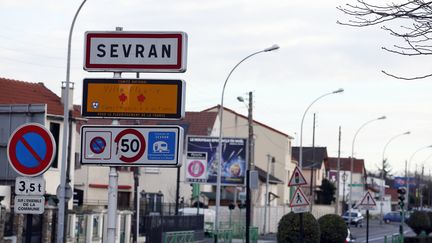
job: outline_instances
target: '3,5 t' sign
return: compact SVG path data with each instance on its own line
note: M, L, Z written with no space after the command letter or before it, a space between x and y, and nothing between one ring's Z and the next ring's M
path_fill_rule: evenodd
M15 194L18 195L44 195L45 193L45 180L41 177L18 177L16 178L15 187Z

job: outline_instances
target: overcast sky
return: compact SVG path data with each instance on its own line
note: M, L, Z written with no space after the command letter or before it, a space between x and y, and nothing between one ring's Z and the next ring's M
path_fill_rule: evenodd
M432 144L431 80L405 81L393 79L381 73L382 69L396 74L409 76L426 74L430 69L426 57L404 57L382 51L381 47L399 43L377 26L361 29L338 25L335 21L348 19L335 8L353 0L304 1L296 0L222 0L216 1L170 0L88 0L78 17L73 34L71 72L71 81L75 82L74 104L80 104L82 95L82 80L86 77L112 77L112 73L89 73L82 70L84 31L113 31L118 25L126 31L185 31L188 35L187 73L177 74L142 74L141 78L178 78L186 80L186 111L199 111L220 103L223 82L232 68L243 58L252 53L276 44L281 47L279 51L260 54L241 64L231 77L226 87L224 105L242 114L248 114L245 105L237 101L236 96L246 96L249 91L254 91L254 119L295 137L294 146L299 144L300 124L303 113L310 103L321 95L343 87L345 93L328 96L315 103L307 114L304 125L303 146L312 145L312 116L316 112L316 146L327 146L329 156L336 157L338 148L338 127L342 127L341 155L345 157L351 156L351 148L354 134L360 126L369 120L385 115L387 119L371 123L361 130L355 142L354 157L365 159L368 170L375 170L382 161L384 146L393 136L410 130L412 135L402 136L392 141L387 148L386 155L395 173L402 174L405 162L420 148ZM81 1L63 0L0 0L0 77L32 82L42 82L55 93L60 94L61 81L65 81L68 32L74 15ZM411 171L425 163L425 172L429 174L432 149L425 149L416 154L411 163ZM135 77L135 74L124 74L123 77Z

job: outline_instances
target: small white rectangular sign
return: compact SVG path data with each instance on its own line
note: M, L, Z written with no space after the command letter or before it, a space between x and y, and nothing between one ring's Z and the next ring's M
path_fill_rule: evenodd
M181 155L183 151L182 146L184 139L183 128L175 125L159 126L123 126L110 125L106 126L82 126L81 131L81 164L90 164L106 166L151 166L174 167L181 166Z
M302 213L309 212L310 210L310 206L302 206L298 207L293 207L291 208L294 213Z
M43 214L44 212L45 200L44 196L16 196L14 202L14 212L18 214Z
M151 72L186 72L186 67L187 35L183 32L141 32L119 31L100 32L100 31L85 32L85 38L84 69L88 71L92 71Z
M44 195L45 193L45 182L44 178L40 176L41 177L17 177L15 183L15 194L18 195Z

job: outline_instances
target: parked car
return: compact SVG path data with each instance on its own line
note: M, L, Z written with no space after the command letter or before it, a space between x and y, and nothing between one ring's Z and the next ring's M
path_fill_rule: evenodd
M355 237L353 237L351 233L349 228L347 228L347 236L345 242L346 243L350 243L355 242Z
M344 213L342 217L348 225L350 216L351 216L351 225L355 225L356 227L360 226L361 228L363 225L364 218L363 216L360 212L354 211L353 210L350 214L348 211Z
M383 220L385 223L396 222L401 222L401 216L399 211L391 211L393 212L386 213L383 218ZM406 212L405 215L405 221L409 219L410 214Z

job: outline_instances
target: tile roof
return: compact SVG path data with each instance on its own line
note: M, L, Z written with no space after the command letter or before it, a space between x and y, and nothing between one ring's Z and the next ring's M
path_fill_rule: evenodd
M155 120L133 119L129 119L119 120L120 125L178 125L182 126L185 130L185 135L208 136L211 132L213 128L217 116L217 112L186 112L184 119L180 120ZM80 120L79 125L108 125L112 123L112 119L99 119L91 118L86 122Z
M61 101L61 98L54 93L46 87L45 87L43 83L33 83L3 78L0 77L0 104L47 104L47 113L51 115L58 115L63 116L64 112L64 107ZM80 110L78 106L74 106L74 117L80 117Z
M313 167L311 168L317 169L321 168L322 162L324 162L328 157L327 152L327 148L325 147L302 147L303 157L303 169L307 169ZM293 146L292 149L292 159L296 161L299 161L299 153L300 147L297 147Z
M255 169L256 169L258 173L259 179L261 182L265 183L267 178L267 174L266 171L255 165ZM269 174L269 184L284 184L284 182L273 175Z
M398 196L397 189L389 188L385 188L385 193L386 195L390 195L391 197L391 201L398 201Z
M255 120L252 121L257 124L258 124L263 127L267 127L266 128L271 130L284 136L290 139L293 139L293 137L276 129L264 124L259 122ZM245 116L236 112L235 111L225 107L224 105L224 110L229 112L237 116L244 117L242 118L247 119L249 118ZM216 105L216 106L211 107L207 109L203 110L203 112L207 112L210 111L215 110L219 111L220 105Z
M353 169L354 173L365 173L364 160L365 159L359 159L353 158L353 165L354 165ZM337 170L337 162L338 158L336 157L329 157L325 164L327 172L329 170ZM340 170L343 171L350 171L351 167L351 157L347 158L340 158Z

